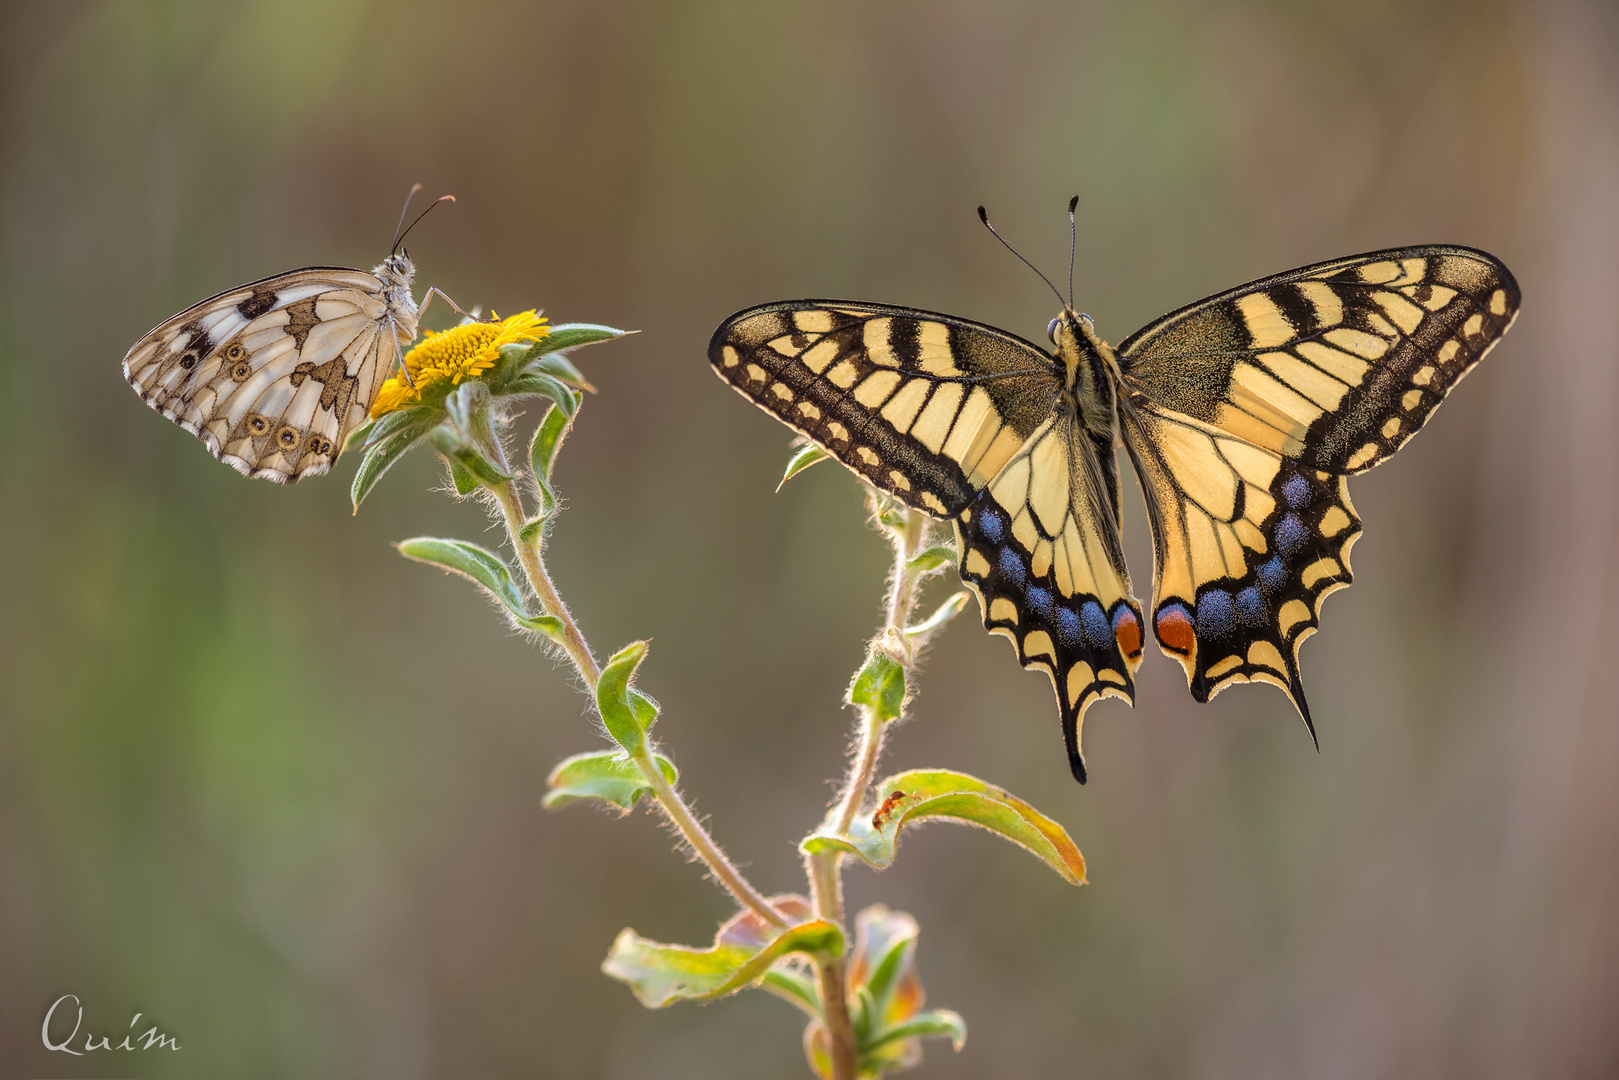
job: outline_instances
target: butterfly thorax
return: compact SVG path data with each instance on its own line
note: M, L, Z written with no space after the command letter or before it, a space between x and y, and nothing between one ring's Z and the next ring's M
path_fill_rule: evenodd
M1062 314L1052 322L1049 332L1064 370L1064 394L1073 400L1077 414L1092 439L1102 445L1111 446L1117 429L1115 404L1118 366L1110 347L1097 336L1089 317L1066 307Z
M401 346L408 345L416 336L418 310L413 298L412 287L415 270L412 262L404 252L397 252L390 255L371 271L383 284L382 296L392 320L396 337Z

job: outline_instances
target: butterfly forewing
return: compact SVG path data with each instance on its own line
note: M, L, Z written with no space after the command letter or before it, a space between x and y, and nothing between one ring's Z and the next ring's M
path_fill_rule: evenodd
M1125 392L1136 405L1204 421L1248 441L1330 472L1363 472L1393 453L1421 427L1444 396L1503 334L1517 313L1520 291L1508 268L1487 253L1463 247L1425 246L1376 252L1301 268L1219 294L1165 316L1125 340L1117 349Z
M396 255L374 273L331 267L306 268L256 282L203 301L155 328L131 349L124 362L125 376L146 403L201 439L213 454L245 474L285 482L327 471L350 431L362 424L380 386L398 356L400 340L415 335L415 308L409 297L410 264Z
M819 444L875 486L932 515L951 518L969 504L983 486L1049 416L1060 384L1050 355L1016 336L968 321L907 308L839 301L808 300L773 304L741 311L721 324L710 341L709 356L718 374L746 397Z

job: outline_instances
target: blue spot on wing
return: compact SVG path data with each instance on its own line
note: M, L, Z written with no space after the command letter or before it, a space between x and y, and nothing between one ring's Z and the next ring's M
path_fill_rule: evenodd
M1071 609L1059 606L1055 610L1054 622L1059 641L1066 646L1072 647L1077 646L1081 643L1083 631L1081 623L1081 616L1074 613Z
M1289 512L1275 525L1274 536L1278 553L1285 559L1291 559L1303 549L1308 539L1309 533L1298 513Z
M1054 608L1052 592L1033 585L1025 590L1025 605L1027 609L1049 623L1053 622Z
M1295 474L1282 484L1281 493L1288 505L1295 510L1302 510L1309 504L1314 494L1312 486L1303 476Z
M1084 602L1079 617L1082 622L1086 641L1094 650L1111 650L1115 643L1111 624L1099 603L1095 599Z
M979 534L992 544L999 544L1004 536L1004 527L1003 522L999 515L992 511L982 511L977 518L976 524Z
M1214 639L1222 639L1231 635L1235 628L1235 613L1233 599L1230 593L1222 590L1210 589L1202 594L1197 600L1196 629L1199 636Z
M1018 553L1009 547L1002 547L999 552L997 560L997 567L1002 578L1013 587L1021 589L1026 582L1027 571Z
M1246 626L1260 628L1265 626L1268 613L1266 605L1259 589L1252 587L1241 589L1235 596L1235 608L1238 619Z
M1280 557L1274 557L1255 568L1254 572L1260 589L1265 593L1272 594L1279 592L1287 585L1287 571Z

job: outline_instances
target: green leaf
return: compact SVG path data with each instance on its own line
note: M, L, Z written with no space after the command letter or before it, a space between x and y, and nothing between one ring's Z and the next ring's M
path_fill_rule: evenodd
M805 972L788 966L792 961L778 961L767 972L759 986L790 1002L813 1018L820 1018L822 1014L818 993L814 980Z
M449 424L442 424L429 431L428 438L438 453L449 463L458 494L467 495L478 485L497 486L512 480L512 476L495 466L465 434Z
M926 619L905 629L904 633L907 638L920 638L924 640L943 627L964 609L970 599L971 593L967 590L960 590L949 598Z
M937 544L929 547L910 559L906 568L916 574L927 574L954 565L957 560L957 552L955 546L948 544Z
M779 492L788 480L818 462L828 459L831 455L815 443L805 443L791 458L776 491Z
M570 418L578 409L579 394L552 375L530 370L518 375L502 389L502 396L511 397L538 396L551 399Z
M548 615L514 617L514 621L523 628L541 633L560 644L567 644L567 637L565 625L560 618Z
M445 398L444 407L451 423L465 442L475 445L487 437L490 430L488 410L491 397L488 386L482 380L470 379L459 384Z
M518 538L520 542L530 544L534 543L541 533L546 523L547 516L543 511L541 514L527 520L518 532Z
M553 326L548 336L535 343L530 355L546 355L562 353L590 344L621 337L636 332L618 330L604 325L584 323L566 323Z
M523 596L518 589L508 568L499 555L477 545L458 540L428 537L416 537L396 544L397 549L408 558L437 566L470 579L492 596L520 621L530 619Z
M556 809L581 799L601 799L629 811L642 796L652 792L653 788L636 764L619 751L597 751L573 755L559 763L547 777L548 792L541 802L546 809ZM661 774L672 784L678 780L677 770L667 758L661 755L653 755Z
M556 454L571 425L571 416L554 407L546 413L536 430L529 449L530 468L540 496L540 506L536 517L536 521L542 521L556 511L557 500L550 482L550 476Z
M375 484L388 469L426 433L410 426L398 431L367 449L351 485L351 500L356 513L361 503Z
M346 443L347 447L369 448L378 444L398 433L411 428L422 435L441 418L441 409L430 405L416 405L387 413L352 433Z
M959 1053L966 1040L966 1026L963 1018L956 1012L944 1008L924 1012L886 1028L870 1043L860 1048L864 1052L869 1053L883 1050L902 1040L930 1036L945 1036L952 1040L953 1049Z
M630 683L648 648L648 642L640 641L629 644L614 655L603 669L596 690L598 710L609 733L627 753L636 754L644 748L647 732L655 721L658 713L656 703L649 697L632 688Z
M900 831L909 824L936 819L975 825L996 833L1036 855L1074 885L1085 884L1085 859L1062 827L1010 793L964 773L942 770L913 770L888 777L877 789L878 809L854 819L846 836L818 830L799 844L805 854L834 849L856 855L875 868L885 868L893 862Z
M479 489L480 485L478 479L454 458L445 458L452 482L457 494L461 496L467 496Z
M563 353L557 352L539 356L532 361L530 366L535 370L553 376L571 387L581 390L595 391L579 370Z
M850 703L870 710L878 721L885 724L902 716L907 687L904 668L881 649L871 649L863 668L856 674L848 692L847 699Z
M820 960L842 955L845 941L842 930L835 923L809 918L808 905L801 897L772 897L772 904L785 915L802 915L805 920L784 930L766 923L751 911L738 914L721 927L710 949L656 943L642 938L627 928L619 934L601 968L607 975L628 983L642 1005L656 1009L681 1000L713 1000L764 981L778 959L798 952ZM773 979L777 989L783 980Z

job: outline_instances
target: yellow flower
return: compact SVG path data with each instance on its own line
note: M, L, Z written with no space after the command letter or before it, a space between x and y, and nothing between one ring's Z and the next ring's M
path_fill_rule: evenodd
M500 348L506 344L541 341L551 333L545 318L530 310L500 321L467 323L442 332L426 331L424 339L404 356L403 367L409 378L394 374L385 380L370 411L371 419L420 402L423 392L443 383L454 385L485 372L498 361Z

